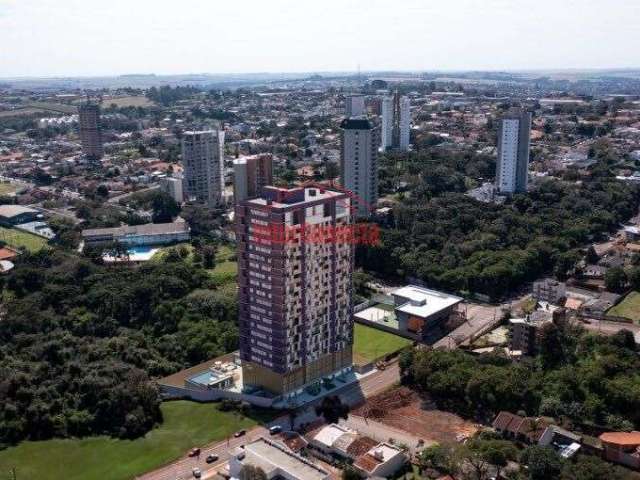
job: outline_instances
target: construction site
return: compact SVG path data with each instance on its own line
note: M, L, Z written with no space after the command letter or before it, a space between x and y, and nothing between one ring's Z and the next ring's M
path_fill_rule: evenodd
M449 443L454 442L460 442L472 436L480 429L480 425L465 420L457 415L437 409L431 401L422 397L417 393L405 387L397 387L370 398L361 406L351 413L355 415L370 419L401 430L409 432L427 442Z

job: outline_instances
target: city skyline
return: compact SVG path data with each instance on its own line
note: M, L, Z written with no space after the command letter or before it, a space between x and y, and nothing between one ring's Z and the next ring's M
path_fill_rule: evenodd
M331 1L309 6L288 0L267 3L245 0L233 5L211 4L197 0L188 1L178 12L173 4L143 0L133 4L117 1L104 5L93 1L81 2L73 0L55 6L39 0L20 1L0 0L0 40L2 44L18 46L4 53L0 77L98 76L136 73L183 74L200 72L219 73L356 71L358 67L367 71L385 70L409 71L579 69L590 68L632 68L638 66L629 46L640 43L640 31L634 23L640 12L640 6L619 0L605 4L596 1L576 2L491 1L480 3L466 0L434 5L408 0L392 10L382 1L366 2L367 15L362 15L362 1L343 2Z

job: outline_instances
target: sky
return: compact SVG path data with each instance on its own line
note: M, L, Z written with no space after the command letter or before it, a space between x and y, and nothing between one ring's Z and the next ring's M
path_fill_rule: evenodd
M358 64L363 71L396 70L516 70L586 68L640 68L640 1L634 0L225 0L0 0L0 77L33 76L89 76L146 73L166 74L213 73L357 71Z

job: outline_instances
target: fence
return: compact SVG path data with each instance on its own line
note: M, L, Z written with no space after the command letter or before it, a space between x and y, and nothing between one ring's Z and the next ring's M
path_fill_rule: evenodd
M200 402L212 402L223 399L247 402L253 405L261 407L268 408L272 406L274 402L275 398L268 398L226 390L219 389L205 390L196 390L180 387L168 385L159 385L162 396L167 399L188 399Z

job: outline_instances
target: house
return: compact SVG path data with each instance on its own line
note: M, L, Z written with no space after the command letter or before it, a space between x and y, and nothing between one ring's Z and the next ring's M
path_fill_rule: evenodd
M538 418L528 417L524 417L504 411L497 415L492 424L495 430L506 438L521 441L532 444L537 443L544 433L550 423L546 418L542 417Z
M581 448L582 438L581 436L555 425L549 425L540 437L538 441L538 445L543 446L549 446L556 450L562 458L571 458Z
M604 456L606 460L636 469L640 469L640 432L636 431L630 432L606 432L600 435L599 439L602 443L604 450Z
M363 455L359 456L352 465L367 477L389 478L405 465L408 459L404 452L399 448L393 445L386 443L380 443Z
M310 445L315 448L328 455L336 455L345 458L351 458L348 452L350 445L359 437L357 432L337 424L330 424L320 429L310 440Z
M267 480L277 479L296 480L326 480L330 479L330 473L307 459L295 453L285 446L266 438L262 437L254 441L236 449L231 453L229 461L229 473L231 480L238 480L243 467L248 464L261 469L266 473Z

